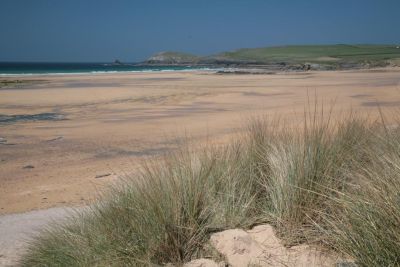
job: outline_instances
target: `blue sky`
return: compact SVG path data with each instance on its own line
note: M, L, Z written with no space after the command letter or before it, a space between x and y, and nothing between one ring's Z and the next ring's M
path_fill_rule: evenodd
M134 0L0 0L0 61L20 61L109 62L117 58L125 62L142 61L157 51L181 51L203 55L245 47L257 47L279 45L302 44L368 43L389 44L400 43L400 0L252 0L195 0L150 0L144 1Z

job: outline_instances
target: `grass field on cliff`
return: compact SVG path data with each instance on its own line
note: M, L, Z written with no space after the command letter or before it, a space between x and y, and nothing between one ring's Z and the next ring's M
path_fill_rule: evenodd
M179 264L204 255L213 255L206 249L209 236L213 232L236 227L248 228L256 224L267 223L272 224L281 238L289 245L308 243L318 244L335 250L354 260L358 266L400 266L400 128L388 127L383 120L373 120L350 115L338 120L329 119L320 112L315 112L306 118L302 129L287 126L284 121L255 118L249 123L246 133L224 147L184 147L178 151L169 153L161 160L149 160L142 166L140 175L133 176L106 194L101 201L84 212L78 213L65 223L54 226L42 232L32 243L21 262L21 266L142 266L171 263Z
M289 64L308 63L318 63L332 65L343 63L367 63L379 66L383 66L390 62L397 64L400 59L400 49L398 45L356 45L339 44L335 45L301 45L253 48L245 48L203 57L199 57L191 54L176 52L163 52L149 59L151 61L157 59L161 59L160 54L163 60L155 61L160 63L180 62L191 63L215 63L227 61L227 62L258 63L285 63Z
M400 49L395 45L342 45L307 45L291 46L271 47L259 48L241 49L231 52L222 53L219 55L227 59L244 60L267 61L283 61L334 62L338 60L355 61L353 62L373 60L387 60L395 58L400 58Z

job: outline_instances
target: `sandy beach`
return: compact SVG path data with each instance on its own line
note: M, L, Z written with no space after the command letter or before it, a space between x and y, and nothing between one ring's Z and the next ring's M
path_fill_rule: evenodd
M350 109L365 114L378 115L378 105L389 114L400 105L400 71L397 67L388 69L347 71L282 73L264 75L239 75L197 71L189 72L157 72L91 75L39 76L2 77L1 80L27 80L20 85L0 88L0 115L9 118L0 123L0 214L16 213L62 206L76 206L89 204L99 192L125 175L134 172L141 159L150 156L156 156L169 149L176 147L179 141L186 138L201 142L212 140L221 142L240 132L247 118L259 114L278 115L298 123L309 100L313 103L315 95L327 110L330 105L335 105L334 115Z

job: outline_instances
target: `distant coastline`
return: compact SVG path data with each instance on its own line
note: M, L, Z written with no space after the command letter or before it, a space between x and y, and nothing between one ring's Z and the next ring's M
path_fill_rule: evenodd
M179 52L160 52L141 62L135 63L124 63L117 60L110 63L55 63L13 62L0 62L0 76L27 75L57 75L80 74L120 73L166 71L187 71L210 70L222 73L265 73L283 71L338 70L363 69L390 67L400 67L400 47L394 44L388 45L358 45L338 44L336 45L308 45L253 48L247 48L230 51L208 56L200 56Z
M336 70L376 68L392 66L400 66L400 46L395 44L377 45L363 44L359 45L345 44L337 44L335 45L301 45L272 47L250 48L244 48L232 51L218 53L218 54L206 56L199 56L187 53L167 51L158 53L141 63L141 66L163 65L164 66L202 66L245 69L252 68L270 71L297 71L320 70Z

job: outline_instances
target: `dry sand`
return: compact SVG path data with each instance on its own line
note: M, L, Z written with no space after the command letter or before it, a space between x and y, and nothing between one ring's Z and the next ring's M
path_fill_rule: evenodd
M28 83L17 88L0 88L0 115L28 115L51 113L61 120L19 121L0 125L0 214L14 213L60 206L82 205L90 202L98 192L108 185L120 175L134 171L139 160L146 156L156 155L176 145L176 141L185 136L201 141L211 138L222 141L241 130L244 122L249 116L257 114L280 115L298 123L308 101L312 102L315 95L326 107L335 101L335 110L340 111L351 109L364 113L378 114L377 102L381 103L381 108L397 108L400 104L399 82L400 78L400 69L354 71L291 73L267 75L222 75L209 72L163 72L118 74L18 77L18 79L41 80L36 83Z

